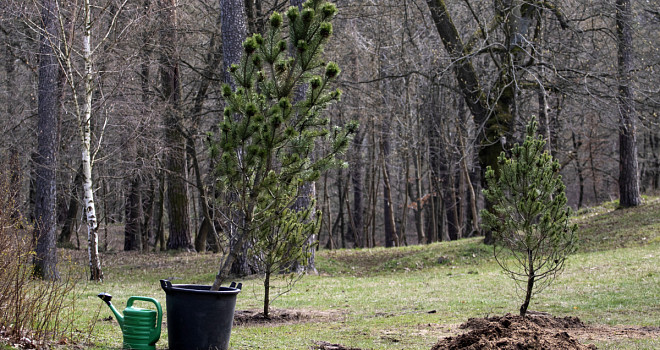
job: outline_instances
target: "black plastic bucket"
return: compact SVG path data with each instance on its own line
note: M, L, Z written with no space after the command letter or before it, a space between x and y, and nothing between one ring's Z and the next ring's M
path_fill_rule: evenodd
M210 291L210 286L198 285L171 284L169 280L161 280L161 286L166 294L166 303L169 350L227 350L229 346L230 335L232 326L237 295L241 290L241 284L232 283L229 287L221 287L219 291Z

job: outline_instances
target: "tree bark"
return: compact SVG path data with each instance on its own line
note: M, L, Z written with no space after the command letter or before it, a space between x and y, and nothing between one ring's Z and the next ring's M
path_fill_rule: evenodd
M459 211L459 203L456 195L457 189L455 185L455 172L453 164L452 165L442 167L443 203L446 211L447 223L447 232L450 240L456 240L460 238ZM444 150L443 164L452 164L453 161L450 157L450 155L447 149Z
M418 244L425 244L427 240L426 234L424 230L425 225L424 220L424 206L422 172L421 155L419 150L415 150L415 179L414 184L416 192L416 200L415 221L416 225L417 237Z
M147 251L152 243L155 247L154 237L155 238L153 222L156 192L155 185L155 180L149 176L146 182L146 190L142 194L142 200L141 202L142 206L143 220L141 220L142 247L142 251Z
M245 4L244 0L219 0L221 9L221 22L222 42L223 64L223 70L224 82L228 84L235 90L235 85L232 80L229 73L229 69L232 64L238 64L243 54L242 42L247 38L247 29L245 9Z
M125 209L125 221L124 244L124 251L138 250L142 250L142 224L141 220L143 217L142 206L140 192L141 182L139 176L134 176L128 184Z
M383 184L383 216L384 220L385 242L385 247L394 247L399 246L399 240L397 235L395 215L393 207L391 192L391 187L387 162L389 154L389 141L386 139L381 141L382 157L381 155L382 163L382 170L384 183ZM389 130L383 132L384 139L389 134Z
M203 219L195 237L194 245L197 252L205 252L207 249L207 241L212 242L212 250L216 253L219 249L220 242L217 227L221 227L218 221L215 217L211 200L215 200L215 189L210 185L210 191L208 191L202 176L194 137L199 131L199 123L204 102L208 96L208 90L220 64L222 59L222 50L220 41L215 33L213 33L210 40L206 57L206 65L200 78L200 82L195 95L192 109L189 113L192 117L192 124L189 132L185 134L187 148L187 153L191 160L193 170L195 174L195 181L196 187L199 197L200 208L203 215ZM208 169L213 169L213 163ZM222 19L218 17L218 23Z
M232 79L229 70L232 64L239 64L244 51L242 45L247 36L247 29L245 5L245 0L219 0L221 11L221 23L223 58L223 81L233 89L237 88ZM251 274L253 271L251 264L248 260L248 251L249 239L240 236L245 234L238 226L246 218L241 218L238 213L229 213L232 221L229 226L229 230L231 265L231 272L243 276ZM231 193L223 194L230 198L236 195Z
M653 155L652 159L653 169L651 172L651 179L652 189L656 190L660 189L660 131L656 130L650 130L651 150Z
M475 69L471 62L470 50L463 42L456 28L448 11L444 0L427 0L432 18L445 48L454 61L453 68L461 92L466 103L474 118L475 124L479 130L477 139L481 144L479 155L482 171L482 179L486 177L483 173L489 165L497 172L497 158L502 151L505 138L509 134L515 118L515 92L510 69L503 67L497 82L495 83L496 97L494 101L489 102L479 82L479 78ZM486 231L484 240L488 245L493 243L492 232ZM513 49L511 42L511 35L508 36L507 43L509 48ZM524 28L519 28L514 33L508 33L515 35ZM486 203L486 209L490 209L490 205ZM489 104L494 106L491 111Z
M523 303L520 309L520 316L524 317L526 315L527 311L532 295L533 291L533 287L536 279L535 271L536 271L534 264L533 252L529 249L527 252L528 258L527 256L528 266L526 267L526 271L528 278L526 286L525 298Z
M584 171L582 165L580 161L580 154L581 140L576 138L576 133L572 130L572 138L573 150L575 155L574 158L576 170L578 178L578 183L579 189L577 209L582 208L584 199L584 183L585 181L583 171Z
M427 122L429 126L427 130L429 142L429 181L431 196L431 207L429 236L428 243L434 242L443 238L445 234L444 223L443 219L444 214L440 209L445 207L442 205L443 191L443 187L441 182L442 170L444 163L441 157L443 151L440 141L440 128L441 122L439 97L439 88L437 84L433 84L430 90L429 103L429 119Z
M59 111L61 96L61 73L55 50L59 43L59 37L57 26L56 2L52 0L43 0L43 4L41 16L43 31L40 36L40 43L38 77L38 122L37 126L38 138L36 161L36 182L34 215L36 222L35 236L36 242L36 254L34 258L35 275L47 280L54 280L59 279L59 273L57 268L56 235L56 173L58 152L59 126Z
M292 209L300 211L305 210L314 204L316 196L316 187L314 182L310 182L299 186L299 195ZM304 244L303 249L309 254L304 266L295 265L291 267L293 271L301 271L303 270L308 273L317 274L318 272L315 266L315 256L316 246L318 239L317 235L313 233ZM311 213L309 220L315 220L316 215ZM342 202L340 202L340 208L343 208Z
M154 251L156 251L156 247L159 246L160 251L164 251L166 246L164 230L163 218L165 211L165 175L159 172L155 181L157 181L156 187L157 191L154 191L154 195L157 198L155 202L154 208L153 223L155 230L155 234Z
M618 50L618 82L619 132L619 194L621 207L634 207L641 204L641 198L639 186L636 129L636 111L635 111L631 72L634 68L633 58L632 17L631 0L616 0L616 27Z
M91 15L91 9L89 0L85 0L85 25L83 37L83 53L85 65L84 86L85 91L83 109L82 120L79 120L82 151L83 185L84 205L88 230L88 254L90 270L90 280L99 282L103 280L103 275L98 247L98 226L93 191L93 183L92 176L93 156L91 150L91 126L93 89L93 74L91 40L91 28L92 24Z
M176 10L177 0L160 0L159 4L162 11L161 42L161 62L160 71L163 96L167 103L167 109L165 113L165 143L168 147L166 154L167 205L169 224L169 235L167 243L167 249L177 249L192 250L188 204L188 197L185 140L182 134L180 103L180 78L178 48L176 47L177 39L177 17Z
M353 165L349 169L349 173L351 181L353 196L353 204L349 210L350 212L351 222L349 235L352 235L356 247L364 247L366 244L364 235L363 218L363 192L364 188L361 169L362 160L361 153L361 147L364 136L364 133L360 127L357 131L352 142L353 148L352 157Z
M67 208L67 213L58 239L58 243L63 244L69 243L77 220L80 207L79 206L80 185L82 182L82 163L75 175L73 182L71 186L71 191L69 199L69 204Z

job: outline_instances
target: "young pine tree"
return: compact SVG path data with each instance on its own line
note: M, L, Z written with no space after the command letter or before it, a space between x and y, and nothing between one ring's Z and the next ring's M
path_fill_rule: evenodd
M311 207L303 210L291 210L301 184L317 180L324 171L334 166L343 165L335 157L346 149L350 135L357 129L357 123L350 123L344 128L332 126L323 113L329 104L339 99L341 91L330 89L331 82L336 79L340 71L336 63L323 61L323 47L332 33L331 20L337 11L335 5L321 0L310 0L304 3L302 10L292 6L286 13L286 24L281 14L275 13L269 18L266 35L256 34L244 41L242 62L229 68L236 86L235 92L229 85L223 85L222 92L226 105L218 139L212 146L212 155L218 158L217 175L219 188L230 194L231 200L226 203L227 217L237 229L230 248L231 253L226 256L213 287L217 288L228 273L236 253L247 242L251 242L251 255L258 257L265 272L264 314L268 316L269 284L271 273L277 273L296 263L305 264L306 256L303 247L308 238L319 230L319 223L314 218ZM316 145L322 145L321 150L315 152ZM288 29L288 36L282 33Z
M566 204L565 187L559 174L560 166L544 148L545 142L541 136L537 134L537 123L534 117L527 127L527 134L524 142L513 147L510 159L502 152L498 159L498 172L488 167L486 173L487 189L483 191L485 196L493 205L493 211L482 211L483 222L486 229L491 229L495 238L494 253L496 260L503 269L517 284L524 293L524 301L520 308L520 315L525 316L531 297L548 285L563 268L567 256L574 251L577 226L569 223L570 208Z

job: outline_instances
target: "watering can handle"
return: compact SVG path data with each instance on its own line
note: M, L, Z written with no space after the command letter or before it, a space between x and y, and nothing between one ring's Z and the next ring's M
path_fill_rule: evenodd
M153 303L157 309L157 321L152 332L151 342L155 343L160 337L160 329L161 327L163 314L161 305L159 303L156 299L150 297L138 296L130 296L127 302L127 307L131 307L135 301L144 301Z

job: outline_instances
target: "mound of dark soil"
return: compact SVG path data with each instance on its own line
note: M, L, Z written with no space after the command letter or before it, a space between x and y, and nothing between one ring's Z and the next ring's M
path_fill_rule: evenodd
M311 310L296 310L278 309L272 308L269 313L269 317L264 317L263 311L257 310L236 310L234 314L234 326L253 326L268 325L289 324L293 324L309 322L327 322L336 319L340 313L334 312Z
M234 325L240 326L241 325L275 324L286 323L297 323L310 318L310 316L299 311L277 310L271 310L269 317L264 317L263 312L252 310L236 310L234 316Z
M444 338L435 345L431 350L480 349L503 349L507 350L540 349L589 350L596 349L595 345L585 345L581 344L567 333L567 329L586 327L578 318L574 317L557 318L546 314L532 313L525 317L509 314L485 318L472 318L459 327L470 331L457 336Z

